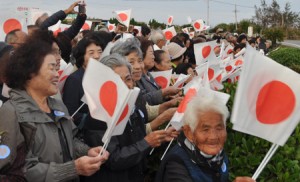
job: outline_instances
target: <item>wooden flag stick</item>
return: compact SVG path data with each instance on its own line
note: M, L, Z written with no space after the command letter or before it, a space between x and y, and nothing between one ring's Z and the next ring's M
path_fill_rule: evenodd
M252 177L252 179L256 180L257 178L265 167L271 158L275 153L279 146L280 145L276 144L273 143L271 147L261 163Z
M78 111L85 105L84 101L81 106L72 114L71 118L73 118Z
M164 157L172 143L174 139L174 137L170 142L164 153L161 158L162 161Z
M155 148L152 148L152 149L149 154L149 155L153 155L152 154ZM169 126L170 126L170 121L164 130L166 131Z

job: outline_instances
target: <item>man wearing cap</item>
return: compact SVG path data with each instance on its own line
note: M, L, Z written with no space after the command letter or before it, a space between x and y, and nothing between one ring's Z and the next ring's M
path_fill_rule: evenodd
M6 35L5 40L5 42L10 45L14 47L15 48L19 47L20 45L24 43L27 36L27 34L21 30L20 29L16 29L11 31Z
M178 65L183 62L183 56L186 50L186 47L183 48L176 43L172 42L171 43L167 45L167 49L169 53L171 60L171 62L173 70L178 66L176 65Z

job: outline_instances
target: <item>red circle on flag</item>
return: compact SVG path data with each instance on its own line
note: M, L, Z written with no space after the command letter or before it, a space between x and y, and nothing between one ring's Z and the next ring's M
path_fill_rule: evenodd
M90 26L86 23L84 23L84 25L82 27L83 30L90 30Z
M213 80L214 74L214 69L210 68L208 70L208 76L209 82L212 78Z
M202 51L202 55L204 59L208 57L211 51L211 47L209 45L204 47L203 47Z
M128 112L129 108L128 104L127 104L124 109L119 119L116 124L117 125L125 118Z
M177 110L178 113L184 113L184 112L186 109L188 102L195 96L197 92L196 89L192 88L188 90L188 91L181 102Z
M173 36L173 33L171 31L167 31L166 30L165 35L166 40L171 40Z
M113 25L109 25L108 29L111 31L113 30L114 26Z
M168 20L169 25L172 21L172 17L169 17Z
M216 79L218 82L221 82L222 78L222 74L219 74Z
M229 72L234 68L230 65L229 65L225 67L225 69L228 73Z
M235 62L235 66L239 66L243 64L243 61L242 60L238 60Z
M20 30L22 29L22 25L21 24L17 19L12 18L7 20L6 20L3 25L3 29L5 33L6 34L12 31L13 30L20 29Z
M122 13L118 14L118 15L121 20L122 22L123 20L123 22L127 20L128 16L124 13Z
M104 83L100 89L99 93L99 97L100 103L111 117L113 116L117 102L118 93L117 92L117 88L116 84L112 81L108 81Z
M195 22L194 25L195 29L199 30L201 27L200 23L199 22Z
M233 51L234 50L230 49L227 51L227 54L231 54Z
M58 34L59 33L61 32L61 28L59 28L53 32L53 35L56 37Z
M256 102L256 116L258 121L264 124L276 124L281 122L288 118L292 113L295 109L296 99L295 95L292 90L287 84L280 81L271 81L263 86L259 92Z
M161 76L159 76L155 78L156 83L163 88L166 88L168 83L168 81L165 77Z
M61 82L67 79L68 75L66 75L62 77L59 81L60 82Z

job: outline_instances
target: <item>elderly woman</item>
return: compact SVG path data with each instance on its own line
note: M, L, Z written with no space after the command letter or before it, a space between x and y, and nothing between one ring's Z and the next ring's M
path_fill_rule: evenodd
M86 181L105 181L109 182L112 181L135 182L133 181L139 182L144 180L146 165L146 158L149 153L151 148L160 146L162 142L171 140L170 133L175 130L171 128L167 131L162 130L156 131L146 134L145 125L145 119L140 103L142 97L138 97L133 111L122 135L112 137L112 138L108 146L108 150L111 154L109 159L101 170L94 175L86 179ZM125 57L115 53L101 59L101 63L109 67L117 74L118 74L129 89L133 89L133 82L131 76L131 65L126 61ZM95 142L101 143L101 137L94 138Z
M172 69L172 67L171 60L169 55L166 51L162 50L157 50L155 51L154 52L154 57L155 55L154 62L154 68L153 66L152 71L166 71Z
M5 80L8 86L13 89L10 92L10 100L5 103L0 109L0 125L3 132L3 141L0 143L6 146L6 154L1 161L1 172L10 168L13 163L17 161L19 165L13 167L22 168L22 161L24 153L27 153L25 164L26 169L25 176L28 181L47 181L51 182L60 181L79 181L78 175L90 175L99 170L100 166L108 157L107 151L101 156L98 155L102 147L90 148L86 145L74 137L76 133L75 127L64 104L60 101L49 97L58 93L58 73L55 68L56 61L51 44L40 40L29 39L14 52L10 59L5 71ZM25 141L26 151L22 148L22 153L16 155L17 150L24 145ZM19 181L16 177L13 181ZM5 173L11 175L11 173ZM22 134L20 133L21 128Z
M135 38L129 38L124 42L120 42L111 49L111 53L117 53L123 56L125 56L128 61L132 66L132 78L135 83L141 90L140 94L142 94L144 99L148 102L148 98L155 97L152 95L156 95L160 98L155 99L161 99L163 92L169 92L168 89L159 90L154 93L149 93L141 87L139 87L138 81L141 80L143 72L144 67L144 63L142 59L143 58L143 54L140 48L140 42ZM175 108L170 107L174 107L181 98L176 98L158 105L149 106L147 102L146 109L142 111L148 119L146 121L150 121L152 122L147 124L147 133L158 128L162 124L166 121L169 121L175 112ZM144 106L146 103L144 100Z
M223 182L228 181L229 176L228 169L228 159L224 150L224 145L226 141L227 134L226 129L226 120L229 114L227 107L216 97L204 97L196 96L188 103L183 120L184 121L183 132L178 139L178 142L167 155L161 164L159 172L155 181L176 181L195 182L218 181ZM255 181L250 178L246 177L238 177L235 181Z

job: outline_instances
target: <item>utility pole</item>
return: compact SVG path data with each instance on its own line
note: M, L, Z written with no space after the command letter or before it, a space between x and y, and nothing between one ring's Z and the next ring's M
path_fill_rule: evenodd
M211 0L207 0L207 23L205 24L209 25L209 1Z
M237 13L236 4L236 0L235 1L235 11L234 9L235 17L235 28L237 32Z

